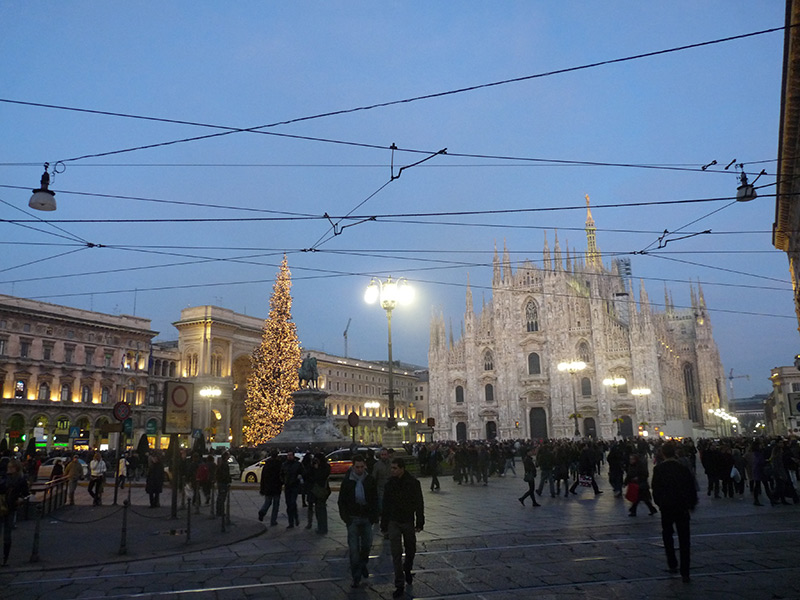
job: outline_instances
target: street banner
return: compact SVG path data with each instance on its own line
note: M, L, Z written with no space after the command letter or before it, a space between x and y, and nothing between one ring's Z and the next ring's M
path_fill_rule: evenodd
M167 382L165 388L163 427L163 434L192 434L192 420L194 393L194 387L193 383L173 382Z

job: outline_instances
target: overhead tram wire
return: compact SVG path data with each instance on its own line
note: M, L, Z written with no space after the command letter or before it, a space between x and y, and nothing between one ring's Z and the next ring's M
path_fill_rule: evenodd
M275 134L275 132L265 132L260 130L323 118L348 114L438 98L526 81L642 59L744 39L785 30L786 26L773 28L655 51L555 70L524 76L413 97L352 108L333 111L281 121L249 128L237 128L183 120L161 118L106 111L68 107L0 98L0 102L46 108L75 111L85 113L186 125L225 130L217 133L113 151L80 156L61 160L62 163L75 161L194 141L229 135L233 133L250 133Z
M52 232L32 227L27 227L28 229L66 239L70 239L74 241L79 242L86 246L91 245L88 241L54 224L26 211L0 198L0 203L4 204L28 216L33 217L33 220L27 222L36 223L41 223L47 225L61 232L66 235L62 235ZM22 225L19 223L14 223L10 220L0 219L0 222L9 222L15 224Z
M55 255L37 259L21 264L6 268L0 269L0 273L3 273L20 268L29 266L51 260L59 258L82 251L88 249L88 247L83 247L60 253Z
M144 288L140 287L128 289L111 290L88 292L79 292L33 296L29 299L38 300L69 297L81 297L91 295L107 295L138 292L164 291L180 289L189 289L258 284L274 283L274 278L263 280L246 280L240 281L190 284ZM776 318L795 319L796 315L785 315L717 308L707 308L711 313L715 312L740 315ZM371 275L367 273L342 273L338 275L331 271L330 274L293 277L293 281L324 279L340 276L354 276L363 277ZM464 288L466 284L415 279L418 283ZM547 296L568 298L572 296L565 293L548 293ZM470 285L474 289L492 290L490 286ZM651 301L651 306L663 307L663 304ZM680 309L684 308L688 309L693 307L676 305L673 307Z
M50 223L169 223L194 222L221 222L316 220L343 219L347 218L354 221L384 219L391 220L414 217L465 216L480 216L585 210L585 204L582 205L509 209L499 209L464 211L452 211L429 213L398 213L333 216L325 214L308 217L303 216L263 217L220 217L196 218L105 219L52 219L43 222ZM598 204L591 208L597 210L607 208L627 208L692 204L727 201L733 200L730 196L694 199L650 201ZM37 222L33 220L17 219L0 219L0 222L23 223ZM768 194L759 196L764 198L777 195Z

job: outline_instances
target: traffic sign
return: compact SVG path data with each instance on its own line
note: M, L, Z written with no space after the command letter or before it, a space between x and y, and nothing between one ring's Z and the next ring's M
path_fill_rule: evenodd
M126 434L131 435L133 432L133 419L129 417L123 422L123 429Z
M131 414L131 408L129 404L123 401L120 401L115 404L113 408L113 415L116 420L121 421L125 421Z
M69 429L69 437L72 438L76 438L80 437L80 427L76 426L71 426Z

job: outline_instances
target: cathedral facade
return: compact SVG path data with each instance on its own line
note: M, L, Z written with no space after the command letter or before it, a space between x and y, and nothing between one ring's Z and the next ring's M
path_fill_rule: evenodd
M676 309L666 288L663 308L652 305L642 282L636 302L628 261L615 260L607 269L597 246L595 227L587 199L587 251L582 255L561 250L557 234L552 254L545 235L542 265L526 261L513 269L507 248L494 256L491 300L475 310L469 283L460 339L456 339L451 326L448 334L443 313L432 316L429 352L429 412L436 421L436 439L590 438L607 439L640 435L686 437L712 435L719 426L711 410L727 408L724 374L700 284L691 287L691 307Z

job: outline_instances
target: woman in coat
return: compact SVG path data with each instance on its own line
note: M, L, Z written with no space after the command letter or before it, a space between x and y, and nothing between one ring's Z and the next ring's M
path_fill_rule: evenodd
M164 466L158 453L154 452L149 456L149 465L145 488L146 492L149 496L151 508L160 507L160 494L163 490L164 476Z
M629 460L629 465L625 484L636 483L638 486L638 496L636 501L632 505L629 511L629 516L636 517L636 510L639 502L644 502L650 511L650 515L656 514L657 510L652 502L649 484L649 471L645 460L642 460L638 454L631 454Z

